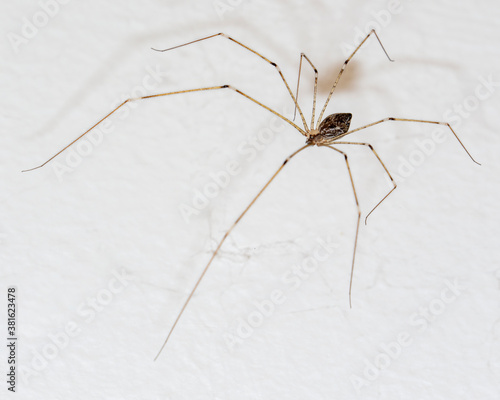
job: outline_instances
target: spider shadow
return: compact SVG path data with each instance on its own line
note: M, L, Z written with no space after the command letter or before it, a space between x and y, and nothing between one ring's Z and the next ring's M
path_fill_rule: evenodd
M318 80L318 95L325 97L328 95L341 69L342 65L337 63L335 65L331 65L327 68L320 71L320 76ZM335 90L335 93L347 92L353 90L356 86L356 82L357 78L361 72L359 65L356 61L351 61L345 70Z

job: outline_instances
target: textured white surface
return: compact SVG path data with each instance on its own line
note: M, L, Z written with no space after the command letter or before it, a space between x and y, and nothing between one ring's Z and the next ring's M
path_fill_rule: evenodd
M500 395L500 269L498 264L499 212L499 87L479 89L483 100L473 101L482 80L499 81L499 2L443 1L405 2L391 15L386 1L257 1L183 2L150 0L139 2L67 2L34 36L14 49L9 40L34 18L43 19L39 2L2 2L2 13L0 186L0 277L2 294L12 284L19 288L19 347L18 399L272 399L439 399L464 398L498 399ZM219 91L148 100L113 120L110 132L67 172L59 176L54 168L75 161L68 151L38 171L19 172L43 162L138 89L157 66L164 74L148 94L229 83L290 117L293 104L273 67L221 37L166 53L154 53L149 47L169 47L222 30L278 63L294 88L300 52L305 52L320 70L320 105L346 56L344 48L377 16L386 18L378 33L395 63L388 62L376 41L371 38L350 63L327 112L353 112L352 128L389 116L456 121L455 107L474 108L455 127L465 145L482 166L475 165L445 128L409 123L387 123L352 136L352 140L370 141L401 184L361 230L353 291L353 308L349 310L347 293L356 213L343 158L326 149L309 149L291 162L231 235L199 288L160 359L153 360L186 297L220 237L285 157L305 141L291 126L281 129L253 158L237 149L274 125L272 115L232 92ZM346 145L364 215L391 187L372 154L366 149ZM234 159L242 171L188 224L178 210ZM336 250L293 289L288 271L318 251L318 238L335 242ZM236 335L241 321L257 317L257 302L269 301L277 289L282 299L245 340L229 348L227 335ZM403 158L415 164L418 141L431 141L436 130L446 138L403 178ZM300 104L309 115L312 72L304 67ZM63 332L72 322L78 334L66 341ZM0 305L0 331L5 332L5 305ZM130 277L121 287L113 276L124 272ZM399 339L411 343L400 351L390 344ZM383 371L369 370L367 363L383 363ZM1 350L0 371L6 373L5 350ZM459 295L446 288L456 281ZM428 323L419 315L430 307ZM1 384L0 398L6 398L6 384ZM354 376L365 380L357 391ZM221 17L215 5L227 4ZM100 311L91 314L93 300Z

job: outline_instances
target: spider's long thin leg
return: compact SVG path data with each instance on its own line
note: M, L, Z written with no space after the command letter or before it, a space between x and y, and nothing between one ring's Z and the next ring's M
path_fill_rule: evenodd
M165 49L159 49L151 48L156 51L163 52L175 49L195 43L216 37L221 36L233 42L251 52L255 54L276 68L290 95L295 105L298 110L302 120L304 127L305 131L308 131L307 123L300 107L298 103L296 98L292 92L290 87L278 65L267 58L258 52L240 42L229 36L221 32L186 43L169 48ZM303 131L300 132L305 135Z
M390 62L394 61L389 56L378 36L375 30L373 28L370 32L358 46L344 63L330 91L326 101L320 114L317 122L318 126L322 121L323 115L331 98L333 93L336 88L339 81L347 65L352 58L369 37L370 35L374 34L383 50ZM315 127L311 127L312 130Z
M317 93L318 71L309 59L304 53L301 53L299 67L297 84L296 99L298 104L299 87L300 83L301 71L302 61L304 57L313 69L315 77L314 78L314 90L313 103L311 123L311 129L315 128L314 127L315 115L316 103ZM296 108L295 106L293 120L295 120L296 112Z
M432 124L443 125L448 127L451 131L457 140L471 159L474 162L479 165L482 165L473 158L449 123L445 122L434 121L413 119L399 118L388 117L378 121L369 124L355 129L347 132L336 137L335 140L337 140L350 134L373 126L385 122L390 121L411 122L415 122Z
M335 142L336 146L338 144L342 144L359 145L368 146L370 150L371 150L378 160L384 169L386 173L390 179L392 184L393 184L393 188L378 202L366 216L365 219L365 226L367 222L367 219L376 208L397 188L397 185L387 168L375 150L371 144L362 142Z
M349 289L349 304L352 309L351 295L353 276L355 261L356 252L358 239L359 229L360 225L361 211L354 183L353 178L349 164L347 154L336 148L329 145L326 146L338 152L344 156L354 194L357 210L358 215L357 220L356 230L352 261Z
M195 92L215 90L228 88L245 97L267 110L271 112L291 125L304 135L306 134L301 128L285 117L276 111L265 105L241 91L229 85L221 85L213 87L201 88L170 92L151 95L144 96L136 98L131 98L127 99L106 115L86 131L75 139L61 150L55 154L42 164L36 167L21 171L24 172L31 171L42 167L60 154L84 136L94 128L109 117L119 109L129 102L177 94L190 93Z
M264 191L284 167L290 159L306 148L312 145L305 145L286 158L282 164L262 188L245 209L226 232L218 244L210 259L202 272L184 304L177 316L175 321L170 330L167 337L154 360L156 360L159 356L166 345L170 337L182 315L196 290L222 245L231 232Z

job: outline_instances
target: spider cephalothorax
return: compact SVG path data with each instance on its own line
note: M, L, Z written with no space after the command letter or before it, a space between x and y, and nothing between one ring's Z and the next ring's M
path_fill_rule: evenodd
M320 124L317 130L311 130L310 135L307 140L307 143L320 146L323 145L330 144L338 137L348 132L348 131L352 117L352 113L335 113L325 118Z

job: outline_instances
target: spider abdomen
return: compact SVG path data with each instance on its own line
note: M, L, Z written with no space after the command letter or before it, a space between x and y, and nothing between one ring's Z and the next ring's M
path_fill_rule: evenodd
M349 128L352 117L352 113L336 113L326 117L320 124L318 128L320 134L331 137L335 137L347 132Z
M352 113L336 113L326 117L320 124L317 130L317 133L309 138L307 142L311 144L321 145L329 143L339 136L348 132L350 124L352 117Z

